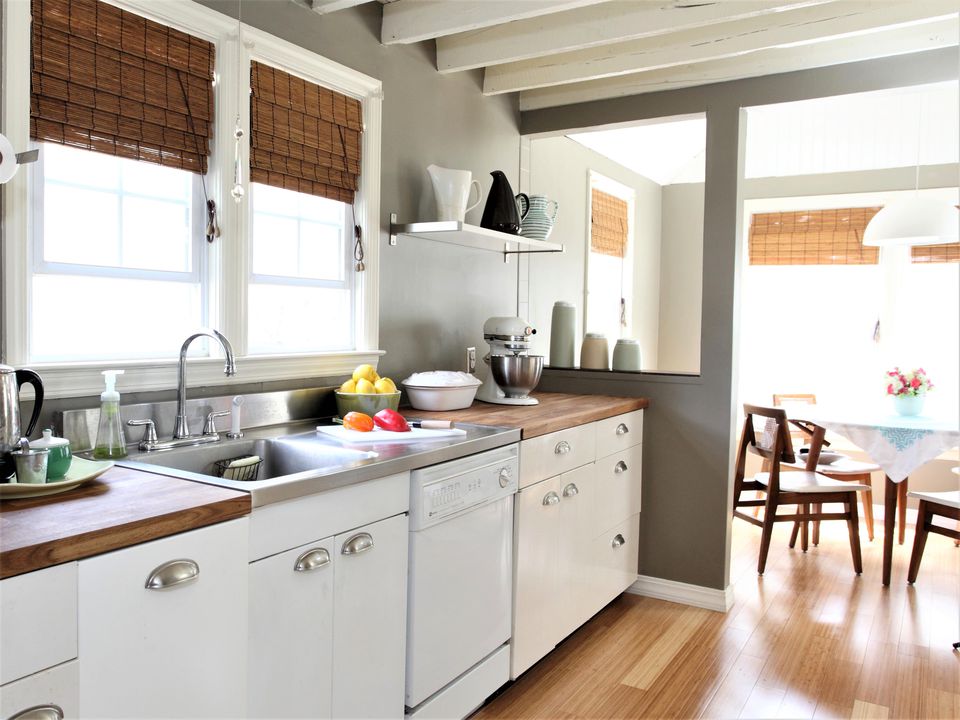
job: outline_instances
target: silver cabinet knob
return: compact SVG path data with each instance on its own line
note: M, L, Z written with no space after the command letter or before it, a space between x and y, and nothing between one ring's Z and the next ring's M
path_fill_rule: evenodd
M550 506L558 504L560 502L560 498L558 494L553 491L549 491L544 497L542 501L542 505L546 506Z
M626 544L626 541L622 534L617 533L619 534L615 535L611 542L611 546L614 548L618 548Z
M367 532L360 532L348 539L344 544L341 551L342 555L356 555L368 551L374 547L373 537Z
M562 493L563 497L571 497L575 496L579 494L579 490L575 483L570 483L564 487Z
M620 423L617 427L615 431L617 436L621 436L629 433L629 429L624 423Z
M500 487L504 488L510 483L511 477L511 473L509 468L502 468L499 472L498 478Z
M27 708L10 716L7 720L63 720L64 716L63 710L59 706L52 704L44 704Z
M570 443L564 440L558 443L555 447L555 454L559 455L563 455L568 453L572 450Z
M151 572L146 581L145 588L149 590L167 590L196 581L199 577L199 566L195 561L188 559L176 559L160 565Z
M313 548L302 553L295 562L294 571L299 572L308 572L325 566L331 563L330 553L324 548Z
M621 474L629 469L625 462L621 460L617 462L613 471L617 474Z

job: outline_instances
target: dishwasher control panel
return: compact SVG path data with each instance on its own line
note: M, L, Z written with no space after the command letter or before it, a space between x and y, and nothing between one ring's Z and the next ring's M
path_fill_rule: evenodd
M411 478L411 530L434 523L468 509L517 492L519 466L517 445L512 446L482 453L413 472Z

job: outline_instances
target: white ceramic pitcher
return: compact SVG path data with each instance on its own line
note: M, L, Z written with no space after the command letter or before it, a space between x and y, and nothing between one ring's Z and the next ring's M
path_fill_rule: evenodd
M482 189L478 180L471 180L472 175L470 171L444 168L436 165L431 165L427 167L433 185L438 213L438 221L464 221L466 212L480 204L482 197ZM476 185L477 197L475 202L468 206L469 197L472 187Z

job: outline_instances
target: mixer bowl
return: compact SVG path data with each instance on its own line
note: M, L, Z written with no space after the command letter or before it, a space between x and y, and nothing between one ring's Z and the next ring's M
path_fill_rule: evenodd
M539 381L543 366L543 356L533 355L491 355L490 360L490 365L494 380L508 398L525 398L535 388Z

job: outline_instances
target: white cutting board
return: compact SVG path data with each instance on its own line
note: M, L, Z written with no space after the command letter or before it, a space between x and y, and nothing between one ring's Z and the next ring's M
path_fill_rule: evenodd
M408 432L396 432L386 431L376 427L371 432L361 432L348 429L339 424L330 426L317 426L317 431L335 438L340 441L355 444L401 443L408 442L457 439L465 437L467 431L460 429L429 429L413 428Z

